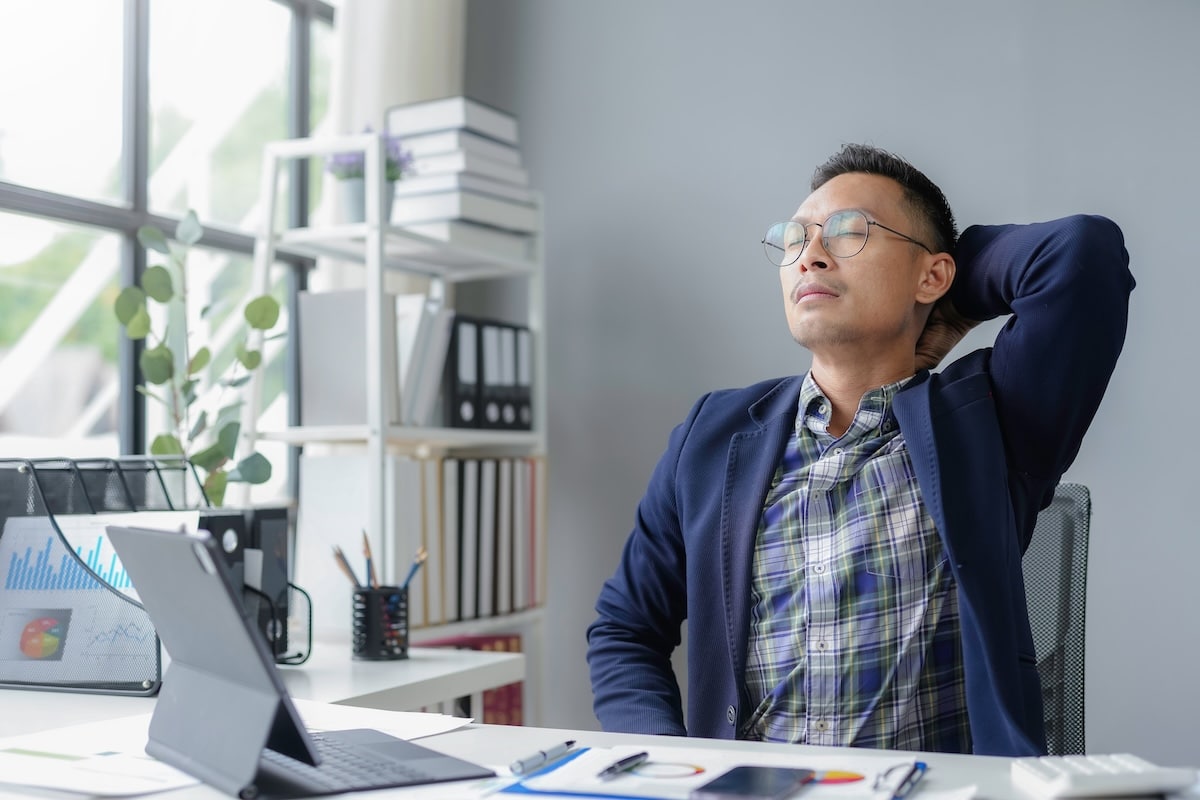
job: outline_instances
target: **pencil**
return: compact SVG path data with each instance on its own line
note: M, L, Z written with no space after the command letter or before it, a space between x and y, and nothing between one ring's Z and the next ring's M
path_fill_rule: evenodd
M427 559L427 553L426 549L422 544L418 549L414 558L413 562L402 586L407 587L417 572L420 567Z
M360 584L344 553L339 546L334 545L333 549L335 560L339 567L355 586L360 589L365 588L362 584Z
M363 552L366 562L366 577L368 585L373 588L379 587L373 567L373 558L368 535L364 528L362 532L363 542Z

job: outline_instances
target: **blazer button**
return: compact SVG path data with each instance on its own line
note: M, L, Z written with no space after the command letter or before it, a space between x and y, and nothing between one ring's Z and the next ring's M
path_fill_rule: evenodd
M727 709L727 718L728 722L732 725L736 723L736 710L734 706L730 705Z

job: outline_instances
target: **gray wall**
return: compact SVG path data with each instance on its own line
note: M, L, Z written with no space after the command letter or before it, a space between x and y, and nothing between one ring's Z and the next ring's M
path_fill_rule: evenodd
M1200 5L1189 0L1137 2L1106 0L830 4L781 0L748 2L477 0L469 6L467 91L519 115L524 158L546 201L550 399L550 659L544 701L548 724L593 728L583 635L598 588L615 564L641 492L670 431L702 391L807 369L809 356L788 338L776 276L757 244L767 223L791 215L804 196L812 167L847 141L868 141L909 157L946 190L961 223L1031 221L1081 211L1110 215L1123 226L1137 279L1127 346L1106 399L1068 479L1090 485L1094 495L1088 615L1088 740L1092 752L1131 750L1166 763L1200 762L1194 731L1200 699L1195 676L1200 655L1193 416L1200 388L1191 344L1200 339L1197 191L1200 179L1197 153ZM987 345L996 325L972 332L965 349Z

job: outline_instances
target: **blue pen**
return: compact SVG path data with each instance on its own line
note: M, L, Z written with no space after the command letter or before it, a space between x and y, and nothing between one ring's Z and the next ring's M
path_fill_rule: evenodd
M927 770L927 763L920 761L916 761L897 787L892 796L892 800L905 800L912 792L917 785L921 780Z
M367 586L370 588L378 587L378 582L375 576L373 565L373 558L369 540L366 530L364 528L362 532L363 542L363 552L366 563Z
M426 548L422 545L418 549L408 573L401 587L406 588L409 584L422 564L427 560L427 553Z

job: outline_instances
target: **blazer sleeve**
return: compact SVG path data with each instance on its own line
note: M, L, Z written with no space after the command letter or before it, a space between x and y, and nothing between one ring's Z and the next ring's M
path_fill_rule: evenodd
M994 343L990 372L1010 469L1035 480L1056 483L1077 455L1083 437L1100 404L1126 337L1129 296L1135 285L1121 231L1115 223L1101 216L1080 215L1031 225L974 226L963 232L957 247L958 277L951 291L956 307L966 316L981 320L1012 314Z
M686 735L679 686L670 661L672 651L681 643L681 626L687 614L686 554L677 503L676 483L681 450L707 396L695 404L685 421L674 429L637 508L634 527L627 540L615 574L602 586L596 605L598 617L588 628L588 659L592 685L594 711L604 730L653 734Z

